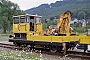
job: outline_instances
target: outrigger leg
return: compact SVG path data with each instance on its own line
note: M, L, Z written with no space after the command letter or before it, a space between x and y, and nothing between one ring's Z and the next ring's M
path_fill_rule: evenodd
M66 52L66 43L62 43L63 48L61 49L65 52L63 52L65 56Z

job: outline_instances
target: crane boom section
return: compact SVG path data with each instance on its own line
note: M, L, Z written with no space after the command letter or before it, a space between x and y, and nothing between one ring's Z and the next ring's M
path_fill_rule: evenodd
M71 33L70 30L70 24L71 16L71 12L67 12L69 11L65 12L64 14L61 14L59 20L58 18L57 29L59 30L59 34L67 33Z

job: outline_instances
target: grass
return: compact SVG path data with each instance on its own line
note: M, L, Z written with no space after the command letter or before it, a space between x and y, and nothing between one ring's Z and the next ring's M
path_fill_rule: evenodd
M30 53L21 51L9 52L5 51L1 51L0 54L0 60L40 60L40 57L34 55Z
M8 41L9 37L10 34L0 34L0 41Z
M12 52L11 50L9 51L5 50L5 51L1 49L0 50L0 60L47 60L45 59L44 59L41 57L34 54L30 52L26 52L24 51L25 52L21 51L16 51L16 50ZM8 41L9 37L10 34L0 34L0 41Z

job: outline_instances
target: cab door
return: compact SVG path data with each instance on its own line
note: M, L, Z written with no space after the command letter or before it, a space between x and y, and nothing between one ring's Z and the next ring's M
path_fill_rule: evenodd
M36 25L35 24L35 16L30 16L30 31L34 32L35 30Z

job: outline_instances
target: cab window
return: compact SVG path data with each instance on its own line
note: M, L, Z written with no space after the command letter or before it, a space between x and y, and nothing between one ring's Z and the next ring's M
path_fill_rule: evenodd
M25 23L26 21L25 16L21 16L20 19L20 23Z
M14 20L14 24L18 24L19 22L19 17L14 17L13 20Z
M26 16L26 22L28 23L30 21L29 16Z
M39 17L36 18L36 23L39 24L37 23L41 23L41 18Z

